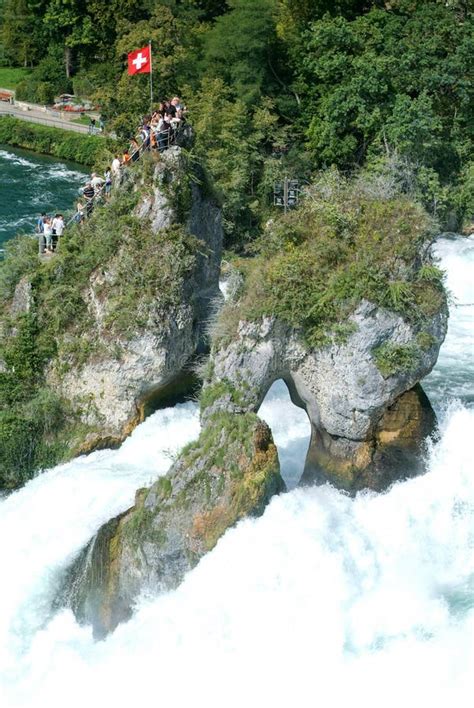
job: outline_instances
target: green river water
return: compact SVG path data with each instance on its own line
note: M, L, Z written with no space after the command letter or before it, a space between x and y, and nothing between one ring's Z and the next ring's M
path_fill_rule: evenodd
M66 162L25 150L16 149L9 146L0 145L0 249L5 242L17 233L33 233L38 215L43 211L49 214L59 211L65 215L73 210L75 199L87 173L86 169L81 165Z

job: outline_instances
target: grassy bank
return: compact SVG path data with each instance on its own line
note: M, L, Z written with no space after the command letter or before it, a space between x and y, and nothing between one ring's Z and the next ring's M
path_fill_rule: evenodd
M0 120L0 142L14 146L33 150L36 152L75 162L89 166L102 166L110 161L115 145L114 141L103 137L84 135L75 132L29 123L4 115Z
M26 79L30 76L31 72L29 69L14 67L0 67L0 88L11 90L15 90L18 83Z

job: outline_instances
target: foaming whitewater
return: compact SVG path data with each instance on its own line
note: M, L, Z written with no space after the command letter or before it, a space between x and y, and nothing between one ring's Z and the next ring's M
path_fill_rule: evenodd
M471 444L474 411L466 406L470 394L466 381L474 372L465 353L466 334L463 308L454 308L439 364L454 383L456 366L463 368L457 384L448 384L454 395L449 402L444 378L435 371L428 383L443 404L440 441L429 445L427 474L395 485L385 494L363 493L352 499L329 486L293 490L272 500L262 518L244 520L228 532L175 592L140 599L132 619L103 642L93 643L90 628L79 626L69 610L51 614L50 601L65 566L101 522L132 502L134 489L166 470L175 449L198 433L197 413L191 404L150 417L118 451L98 453L47 472L1 503L0 537L4 546L2 621L0 626L2 706L26 708L141 705L226 707L351 706L471 706L473 690L474 582L474 481ZM273 427L290 479L304 463L305 426L279 385L260 411ZM473 256L474 244L462 239L438 244L443 266L452 255L456 268Z
M154 414L128 438L119 450L100 451L59 466L38 476L22 489L10 495L0 503L0 532L3 571L1 586L0 641L0 666L5 677L17 675L17 662L26 650L34 635L48 619L52 600L61 574L72 559L104 522L132 505L136 489L147 484L168 470L171 461L182 446L197 437L199 430L197 405L186 403Z
M446 271L446 285L450 293L450 318L447 339L441 350L437 364L431 375L422 383L435 407L441 411L449 400L456 398L471 406L474 405L474 235L466 237L440 238L435 245L434 254L438 257L439 265Z
M259 410L259 416L266 421L271 428L274 440L277 446L283 478L288 489L293 489L298 483L302 475L304 462L310 441L311 431L309 420L305 411L291 404L288 391L283 381L276 381L269 391L265 400Z

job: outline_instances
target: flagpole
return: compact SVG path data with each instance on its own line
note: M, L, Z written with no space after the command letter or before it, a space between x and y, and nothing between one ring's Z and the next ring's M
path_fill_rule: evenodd
M153 74L152 57L152 51L151 40L149 40L149 46L150 68L150 114L154 113L153 112L153 87L152 78Z

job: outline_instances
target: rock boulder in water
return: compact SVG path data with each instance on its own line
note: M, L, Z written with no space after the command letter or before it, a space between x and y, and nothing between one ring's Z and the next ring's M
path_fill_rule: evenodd
M202 430L198 442L184 449L166 477L160 479L148 490L139 491L134 507L102 528L75 565L63 594L81 619L93 623L97 636L102 636L130 615L133 602L142 589L172 589L227 529L243 516L261 513L272 494L283 489L275 450L269 429L255 416L273 381L284 379L295 404L305 408L311 423L312 437L304 474L305 482L329 482L352 493L364 488L382 490L395 480L419 472L424 437L435 429L434 414L417 383L432 370L447 329L447 308L441 273L432 265L425 215L402 200L381 202L352 193L352 213L347 217L344 198L340 207L350 233L334 230L333 203L328 204L330 220L321 222L319 206L315 212L314 232L304 223L292 224L289 241L279 233L267 235L273 249L242 265L242 273L211 329L211 352L203 374L204 383L200 398ZM339 281L330 288L325 281L330 277ZM360 278L364 285L353 294ZM413 228L407 214L415 220Z
M419 387L411 390L434 366L447 326L447 310L444 304L423 326L423 341L429 346L420 346L420 329L392 312L363 301L349 319L354 330L345 342L314 348L308 346L298 330L289 327L274 317L264 318L259 322L239 321L234 338L228 343L215 345L211 359L212 375L204 388L202 399L206 404L204 417L219 411L257 411L272 383L279 378L286 381L294 402L306 410L312 426L312 437L304 474L305 481L328 481L349 491L368 487L379 491L397 478L408 476L420 470L420 450L426 435L434 430L435 418L429 403ZM385 351L410 352L410 363L382 374L376 353L384 347Z
M208 187L201 167L188 159L179 147L173 147L158 158L147 156L124 173L123 183L114 189L108 202L96 206L91 216L82 225L68 225L54 258L38 260L36 243L26 235L13 242L2 265L0 321L0 487L15 488L27 481L32 475L63 460L99 448L117 446L145 416L146 410L164 400L171 405L194 385L188 366L203 346L205 325L218 290L222 243L221 212Z
M186 574L216 543L225 531L243 517L261 514L270 498L285 488L279 473L278 455L268 426L251 412L240 415L220 415L209 421L197 441L186 448L166 476L157 480L151 488L137 491L135 506L103 526L70 570L65 586L61 593L61 601L70 604L80 620L92 623L96 637L101 638L130 616L133 603L139 593L146 588L168 590L176 587Z

